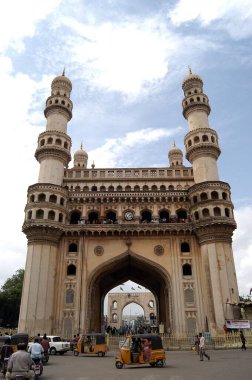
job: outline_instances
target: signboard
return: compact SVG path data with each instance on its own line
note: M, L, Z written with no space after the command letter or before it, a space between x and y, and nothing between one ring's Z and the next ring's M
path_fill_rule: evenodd
M226 320L226 327L229 329L250 329L250 324L249 320Z

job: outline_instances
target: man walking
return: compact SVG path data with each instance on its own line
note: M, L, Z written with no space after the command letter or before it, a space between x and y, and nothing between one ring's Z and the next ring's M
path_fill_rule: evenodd
M209 361L210 359L210 357L207 353L206 355L205 348L205 339L202 333L199 333L200 342L199 343L200 357L200 361L203 361L204 359L204 355Z

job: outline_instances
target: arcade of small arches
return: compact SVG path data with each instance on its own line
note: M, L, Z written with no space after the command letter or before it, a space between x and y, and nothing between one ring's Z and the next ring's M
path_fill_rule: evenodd
M159 192L165 191L186 190L188 190L190 186L186 185L181 186L183 185L178 184L177 186L171 185L168 186L162 185L159 186L155 185L150 186L146 185L141 186L137 185L133 186L127 185L124 186L120 185L116 186L110 185L104 186L106 185L96 186L97 185L88 186L86 185L82 187L79 185L74 186L74 185L63 187L67 190L78 192L118 192L143 192L141 191L147 192L154 191L152 192L161 191Z

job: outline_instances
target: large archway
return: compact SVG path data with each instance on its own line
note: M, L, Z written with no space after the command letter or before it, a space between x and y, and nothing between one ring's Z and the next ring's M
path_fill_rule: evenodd
M105 295L114 287L128 280L135 282L149 289L155 296L157 308L157 318L160 323L164 324L165 331L171 328L172 324L171 305L171 293L169 275L165 270L156 263L136 254L130 250L103 264L92 273L89 280L88 295L88 305L86 319L86 331L90 331L99 332L104 330L104 312L103 307Z

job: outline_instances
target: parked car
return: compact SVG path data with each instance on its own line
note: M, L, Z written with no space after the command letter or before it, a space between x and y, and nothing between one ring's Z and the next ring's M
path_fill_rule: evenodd
M50 351L49 351L51 355L55 355L58 353L62 355L66 352L70 350L70 342L63 341L60 336L49 336L51 335L47 336L47 337L49 341L50 349Z

